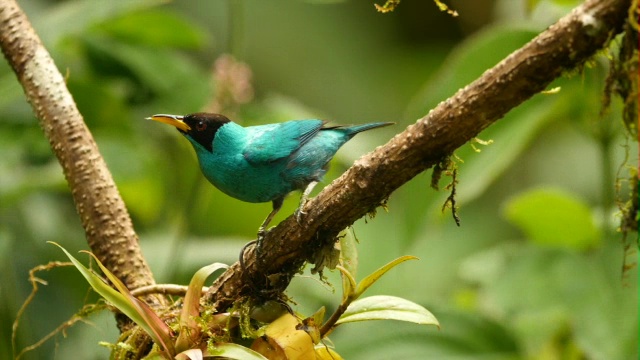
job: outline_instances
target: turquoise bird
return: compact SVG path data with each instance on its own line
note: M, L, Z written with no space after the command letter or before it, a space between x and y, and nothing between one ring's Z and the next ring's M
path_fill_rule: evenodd
M210 113L195 113L183 116L162 114L154 115L147 119L154 120L174 126L187 138L195 150L201 170L209 182L226 194L243 201L253 203L272 202L272 210L258 229L258 243L264 237L268 224L280 209L287 194L295 190L303 190L299 206L295 214L299 223L302 213L302 209L315 185L322 179L328 168L328 164L339 148L359 132L393 124L388 122L381 122L352 126L326 126L325 121L313 119L288 121L281 123L244 127L233 122L223 115Z

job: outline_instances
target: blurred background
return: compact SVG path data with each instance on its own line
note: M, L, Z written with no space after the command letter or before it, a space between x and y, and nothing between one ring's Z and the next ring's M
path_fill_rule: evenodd
M161 0L73 1L18 0L53 56L101 150L130 211L146 257L159 283L186 283L197 269L213 262L233 263L245 242L250 241L272 205L243 203L220 193L201 176L192 147L173 128L143 119L155 113L184 114L204 110L221 111L244 126L304 118L322 118L337 124L394 121L397 125L359 135L337 154L323 185L330 183L363 154L384 143L575 7L578 0L503 0L445 1L459 16L440 12L433 1L402 1L396 10L385 15L375 11L374 1L336 0L231 0L166 2ZM469 144L456 151L459 177L457 196L461 226L457 228L449 210L442 211L451 177L442 176L439 192L430 187L431 171L418 176L390 196L387 212L379 208L376 217L359 220L349 232L359 239L359 279L400 255L416 255L421 260L404 263L381 279L367 294L398 295L423 305L438 317L442 329L389 321L349 324L338 328L330 338L345 359L637 359L637 232L624 236L617 230L620 219L618 204L629 200L628 180L637 165L637 145L622 125L620 100L614 99L611 109L601 114L604 84L613 48L549 86L557 90L537 95L478 136L491 145ZM13 73L2 60L0 72L0 359L11 358L11 325L31 289L27 272L40 264L65 260L62 252L45 242L56 241L72 252L88 248L66 182ZM34 344L96 298L78 272L68 267L37 273L48 285L42 285L20 322L15 343L19 349ZM112 314L104 312L92 315L26 355L23 359L107 359L109 350L98 342L115 343L118 335ZM341 297L339 285L333 289L307 273L295 279L288 293L305 316L324 305L332 312ZM292 214L298 203L298 194L290 196L273 224ZM337 285L336 274L326 274Z

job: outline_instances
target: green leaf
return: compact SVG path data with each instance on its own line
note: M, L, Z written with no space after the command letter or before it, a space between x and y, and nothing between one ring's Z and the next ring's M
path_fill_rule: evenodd
M120 17L101 24L99 29L125 41L143 44L146 46L153 46L170 47L188 49L199 49L205 43L206 33L203 29L196 27L194 22L181 17L177 13L160 10L151 10L132 13L127 13Z
M86 252L95 259L102 271L113 284L120 293L124 295L128 302L142 319L141 323L135 322L146 330L152 339L157 344L169 355L175 354L173 343L171 337L171 329L155 313L147 304L139 300L131 294L125 284L105 267L93 253Z
M518 252L509 251L509 261L491 285L486 287L483 305L498 311L493 316L504 320L503 324L509 324L509 335L517 338L521 348L530 349L541 349L557 342L558 336L566 336L569 329L572 336L567 338L579 344L586 357L596 359L621 359L636 358L638 346L637 286L629 286L637 283L636 273L629 279L621 280L621 269L623 261L620 255L620 245L614 241L609 241L596 250L585 253L532 246L521 247ZM451 330L448 323L439 316L441 321L447 324L447 330Z
M125 285L103 266L99 260L91 253L88 253L95 258L97 263L105 274L121 292L116 291L99 277L88 269L61 246L51 241L50 243L60 248L67 256L95 291L147 332L154 342L163 348L167 355L173 354L173 344L170 337L170 329L148 306L131 295Z
M83 43L87 50L87 53L95 64L102 67L100 70L104 73L114 68L118 70L117 66L120 66L129 71L144 84L155 91L162 92L166 92L171 91L171 86L177 79L177 74L173 71L175 66L174 61L179 61L171 50L139 46L139 45L120 42L110 38L102 36L96 36L91 34L87 34L82 37ZM111 69L107 68L109 65Z
M396 320L410 322L427 325L435 325L439 327L439 323L433 314L423 307L406 299L392 296L372 296L357 300L350 304L346 311L335 325L351 322L371 320Z
M199 303L202 291L202 287L208 276L217 270L229 268L226 264L218 263L214 263L198 270L191 279L187 292L184 299L184 303L180 317L180 332L176 344L176 352L182 352L188 349L197 342L200 336L200 328L195 319L200 315L199 308Z
M95 0L83 0L79 1L64 2L52 7L43 13L45 16L38 18L34 21L34 26L45 44L56 44L62 37L80 34L85 31L90 26L99 22L106 21L125 13L158 5L167 1L163 0L116 0L96 2Z
M530 240L537 244L551 247L568 248L583 250L598 245L600 238L598 229L595 224L590 208L583 201L560 189L541 188L527 191L508 201L505 206L504 213L507 219L522 230Z
M355 292L355 296L356 298L363 294L368 288L372 285L382 276L391 269L399 264L408 260L417 260L418 258L414 256L405 255L398 258L381 267L371 274L365 278L359 283Z
M527 359L522 346L512 329L493 320L470 311L438 309L438 319L445 331L438 331L434 328L429 326L416 326L412 323L398 322L383 324L368 324L364 323L359 326L341 326L340 333L341 343L348 345L340 347L340 352L348 359L355 357L359 359L393 359L412 360L435 359L451 360L456 359L506 360ZM452 308L456 306L445 306L445 308Z
M311 317L313 320L314 324L318 325L319 327L319 324L322 324L325 318L326 310L325 306L321 306ZM315 340L314 343L317 343Z
M214 349L207 349L204 354L205 356L214 357L222 357L231 359L246 360L266 360L268 359L257 352L251 349L237 344L229 343L215 345Z

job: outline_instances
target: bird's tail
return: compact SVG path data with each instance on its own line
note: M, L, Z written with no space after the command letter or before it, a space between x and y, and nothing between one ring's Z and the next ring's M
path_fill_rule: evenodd
M359 125L344 127L343 129L347 131L349 137L353 137L354 136L358 133L372 129L391 125L396 124L393 122L378 122L374 123L370 123Z

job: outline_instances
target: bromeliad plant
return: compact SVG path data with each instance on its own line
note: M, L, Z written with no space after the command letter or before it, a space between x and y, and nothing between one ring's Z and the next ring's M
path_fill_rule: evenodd
M437 319L426 309L408 300L392 296L375 296L360 298L363 293L390 269L405 261L418 258L411 256L404 256L394 260L383 266L357 283L355 277L357 266L357 255L353 238L347 236L342 238L340 243L342 249L337 269L341 272L343 293L340 305L325 322L325 307L320 308L313 316L305 318L293 313L287 305L273 301L250 308L239 302L231 312L211 314L200 309L200 299L204 282L216 270L227 268L224 264L216 263L203 267L194 274L184 296L181 310L159 314L131 293L119 279L103 266L97 258L90 253L113 287L106 283L99 275L88 269L63 248L57 244L98 294L133 321L150 337L154 344L150 352L144 355L144 359L198 359L218 357L233 359L341 359L340 355L322 341L339 325L357 321L391 319L439 326ZM131 330L122 334L118 344L113 346L111 359L130 358L134 343L130 339L135 330Z
M202 335L202 327L197 321L200 317L199 299L202 293L202 287L207 277L217 270L227 268L225 264L216 263L203 267L194 274L187 289L178 322L178 336L174 337L174 331L145 303L134 296L119 279L112 274L92 253L86 252L93 257L104 274L113 284L115 289L106 283L100 276L88 269L60 245L53 243L63 251L95 291L140 327L153 340L154 345L150 353L146 355L144 359L201 359L205 356L222 356L234 359L265 359L257 353L245 347L231 343L216 344L214 348L204 351L196 347ZM111 358L122 358L121 353L130 351L131 346L115 346ZM227 313L212 320L218 323L224 323L229 317Z

